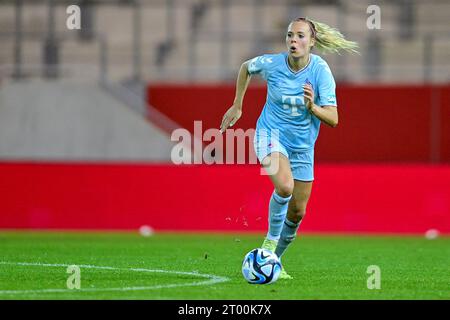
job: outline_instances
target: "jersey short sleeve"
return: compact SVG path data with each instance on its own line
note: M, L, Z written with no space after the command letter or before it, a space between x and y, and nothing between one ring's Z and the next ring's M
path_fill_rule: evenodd
M263 56L258 56L250 60L248 66L248 73L252 75L256 74L260 74L264 79L267 79L269 65L273 62L271 57L267 55L261 55Z
M328 65L324 62L322 62L318 71L317 76L317 84L319 97L318 104L320 106L337 106L336 95L335 90L336 92L336 86L334 78L330 69Z

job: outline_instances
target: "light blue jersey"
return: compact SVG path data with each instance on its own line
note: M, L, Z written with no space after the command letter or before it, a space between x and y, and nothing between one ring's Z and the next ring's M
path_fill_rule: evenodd
M307 110L304 102L303 91L303 85L309 82L313 87L315 99L314 103L319 106L337 106L335 91L335 82L328 64L320 57L314 54L310 54L310 63L301 70L294 72L288 65L288 54L285 52L277 54L267 54L252 59L248 65L248 73L253 74L260 74L267 82L267 99L257 123L257 130L264 129L270 132L275 129L279 129L279 142L290 152L307 152L312 150L318 136L321 121Z

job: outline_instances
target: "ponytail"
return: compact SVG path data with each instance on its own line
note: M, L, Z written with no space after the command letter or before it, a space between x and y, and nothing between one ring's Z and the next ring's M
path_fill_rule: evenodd
M315 47L324 53L336 53L340 54L341 50L347 51L353 53L359 53L357 50L358 46L357 42L346 40L344 36L336 29L324 23L313 21L307 18L299 18L293 21L306 21L310 26L312 36L315 38Z

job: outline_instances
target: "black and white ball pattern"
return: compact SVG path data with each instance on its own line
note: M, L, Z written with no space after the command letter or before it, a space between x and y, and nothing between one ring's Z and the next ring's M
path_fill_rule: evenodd
M280 274L282 267L278 257L275 254L268 250L260 248L251 250L249 253L247 253L243 261L242 268L242 272L244 277L249 283L254 284L267 284L275 282L278 278Z

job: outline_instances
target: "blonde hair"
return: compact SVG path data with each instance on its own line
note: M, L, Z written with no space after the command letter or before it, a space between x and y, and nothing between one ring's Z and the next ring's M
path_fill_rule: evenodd
M347 51L351 53L359 53L357 49L359 47L357 42L347 40L338 30L326 24L301 17L296 19L291 22L304 21L309 24L312 36L315 40L315 46L319 50L324 53L336 53L340 54L342 50Z

